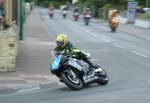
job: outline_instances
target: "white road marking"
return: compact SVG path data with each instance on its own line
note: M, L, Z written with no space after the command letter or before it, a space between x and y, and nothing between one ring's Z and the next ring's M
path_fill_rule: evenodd
M91 33L89 30L85 30L85 32L90 33Z
M89 59L92 61L98 61L98 59Z
M89 49L85 51L89 52L110 52L110 50L108 49Z
M55 42L47 42L35 41L20 41L20 43L28 44L37 45L50 46L55 46L56 45Z
M85 28L82 27L79 29L83 30L87 30Z
M59 87L60 86L65 84L61 82L58 82Z
M73 28L71 29L77 31L77 28Z
M126 49L127 48L119 44L115 43L113 43L113 45L118 47L122 49Z
M36 87L28 86L30 87L26 87L16 92L18 93L29 92L37 90L38 90L42 89L38 86Z
M17 80L15 81L20 80L25 80L23 78L15 77L0 77L0 81L3 80Z
M147 40L150 40L150 38L147 38Z
M31 38L25 38L24 42L25 41L38 41L38 39L37 38L33 38L29 37Z
M148 80L148 83L150 83L150 80Z
M131 51L131 52L137 55L147 58L148 58L150 57L142 53L132 50Z
M74 26L76 25L71 22L67 22L68 25Z
M51 17L47 16L42 17L45 19L49 19Z
M91 33L92 36L97 37L98 37L98 35L93 33Z
M110 43L111 41L108 39L102 37L101 39L106 42Z
M81 26L75 25L77 28L81 28Z
M99 38L106 42L110 43L112 41L110 40L114 41L116 41L112 39L106 36L103 36ZM91 31L84 29L85 31L86 32L95 37L99 37L100 36L96 34L91 32ZM83 29L82 27L81 29Z
M46 79L50 81L52 81L52 78L56 79L55 76L51 75L41 75L29 74L19 74L20 79L21 78L25 78L23 79L27 78L25 79L30 78L42 78Z
M86 30L85 31L95 37L98 37L98 35L91 32L92 31Z

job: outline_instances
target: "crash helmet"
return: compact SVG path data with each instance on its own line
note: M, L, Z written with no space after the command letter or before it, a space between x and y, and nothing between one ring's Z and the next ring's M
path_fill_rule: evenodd
M112 11L112 12L117 14L118 12L119 11L115 9L113 10Z
M112 11L112 15L111 13L112 17L116 17L118 15L118 11L115 9L113 10Z
M74 11L77 11L75 12L79 11L79 7L76 7Z
M57 33L56 40L57 47L62 48L64 48L68 43L68 39L67 35L59 33L58 35Z
M87 6L86 11L90 11L90 7L89 9Z

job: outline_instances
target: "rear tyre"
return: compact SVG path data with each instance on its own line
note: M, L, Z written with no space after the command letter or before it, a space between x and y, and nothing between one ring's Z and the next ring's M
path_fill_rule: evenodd
M83 83L79 77L74 71L70 70L67 70L61 74L61 78L63 81L70 89L75 90L81 90L83 87ZM70 72L73 72L74 74L74 76L71 75Z
M53 15L51 15L50 18L53 19Z
M63 13L63 17L65 20L67 15L65 13L64 15Z
M88 24L90 23L86 22L86 26L90 25Z
M78 21L78 17L76 16L74 16L74 21Z
M116 32L116 28L115 27L111 27L111 31L114 32Z
M90 25L89 24L90 19L85 17L84 20L86 26Z

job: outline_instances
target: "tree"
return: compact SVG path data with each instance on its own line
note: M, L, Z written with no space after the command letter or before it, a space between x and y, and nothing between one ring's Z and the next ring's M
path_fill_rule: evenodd
M34 0L25 0L25 2L32 2Z
M138 2L139 5L146 6L146 4L147 0L133 0L137 2Z

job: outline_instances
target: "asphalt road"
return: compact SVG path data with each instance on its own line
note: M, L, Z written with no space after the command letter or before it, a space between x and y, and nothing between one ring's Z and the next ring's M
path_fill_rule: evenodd
M40 11L43 21L45 28L49 32L50 36L54 39L57 33L63 33L67 34L70 40L74 42L76 46L91 54L93 62L102 66L107 72L110 79L109 83L105 86L93 85L80 91L72 91L62 84L59 85L57 84L52 85L47 88L40 90L28 92L20 92L12 94L8 94L0 96L1 103L61 103L59 102L68 103L78 103L76 102L85 103L148 103L150 100L150 74L149 76L150 70L150 47L149 45L150 41L142 39L126 33L119 31L115 33L110 32L109 28L102 25L94 23L92 19L89 26L85 26L83 21L81 18L78 22L74 22L71 14L66 18L68 19L63 19L59 11L55 11L54 19L50 19L47 13L47 9L41 9Z

